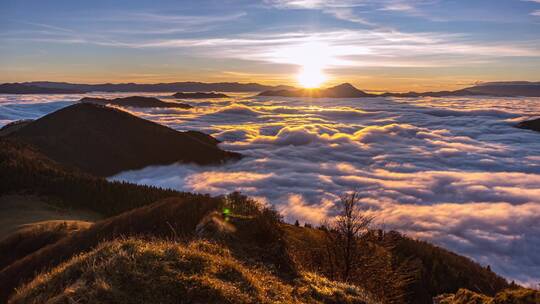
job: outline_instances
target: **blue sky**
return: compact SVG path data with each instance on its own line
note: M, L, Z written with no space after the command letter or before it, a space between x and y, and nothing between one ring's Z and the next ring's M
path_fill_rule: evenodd
M333 1L310 0L218 1L76 1L0 0L0 81L53 80L79 82L149 82L190 80L207 81L251 81L295 84L295 76L304 67L315 64L327 75L327 84L348 81L365 89L428 90L458 87L479 81L508 80L540 80L540 0L452 0L355 0Z

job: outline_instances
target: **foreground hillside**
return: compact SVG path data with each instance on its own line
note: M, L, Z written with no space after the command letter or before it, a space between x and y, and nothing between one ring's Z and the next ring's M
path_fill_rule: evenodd
M112 242L104 243L88 253L73 258L67 262L38 277L18 290L8 303L44 303L52 299L59 303L177 303L181 302L196 303L362 303L375 303L360 289L353 286L331 282L314 274L306 273L293 282L284 281L262 267L247 266L237 259L224 247L205 241L195 241L183 246L172 242L156 241L151 242L135 239L120 239Z
M492 296L512 286L494 273L470 260L424 242L415 241L393 232L373 231L360 240L362 251L361 259L348 282L351 286L337 283L338 276L332 271L336 257L327 259L326 249L333 232L323 228L318 229L292 226L282 222L279 214L237 193L224 197L212 197L107 181L54 162L27 144L17 142L12 139L0 138L0 179L7 182L0 184L0 195L11 193L38 195L58 205L89 209L110 217L89 226L50 226L0 242L0 248L21 248L4 258L4 264L0 268L0 303L9 299L14 303L42 303L44 298L52 298L62 302L76 301L80 303L115 302L146 303L150 302L175 303L173 298L160 298L169 293L189 301L231 303L240 302L306 303L431 303L432 297L445 293L454 293L463 288Z
M152 122L142 119L120 110L91 103L79 103L56 111L26 125L13 132L9 133L9 137L31 144L50 158L61 163L79 168L84 171L100 176L110 176L122 171L138 169L151 165L162 165L177 162L204 164L215 164L240 158L239 154L222 150L216 145L220 142L205 133L192 131L180 132Z

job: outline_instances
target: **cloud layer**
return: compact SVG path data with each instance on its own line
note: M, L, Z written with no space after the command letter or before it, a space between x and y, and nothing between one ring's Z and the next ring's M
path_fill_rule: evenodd
M134 114L182 130L194 129L210 133L223 141L222 148L240 152L247 156L243 160L218 167L200 167L192 165L175 165L155 167L119 174L115 179L205 193L220 194L238 190L277 207L289 222L299 220L316 224L334 215L334 204L342 193L352 190L359 190L365 211L375 216L378 224L388 229L398 229L412 236L422 238L469 256L511 279L530 284L538 282L540 267L540 199L540 134L512 127L516 122L537 115L540 111L540 99L486 98L443 98L397 99L387 98L335 99L256 98L241 95L220 101L187 101L195 107L190 110L128 108ZM76 100L79 96L35 97L18 102L18 97L0 97L0 119L3 123L20 118L32 118Z

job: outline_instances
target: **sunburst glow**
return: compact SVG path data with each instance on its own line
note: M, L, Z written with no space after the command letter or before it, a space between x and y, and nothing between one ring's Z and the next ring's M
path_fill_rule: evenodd
M329 48L326 44L318 42L312 42L298 46L292 53L297 58L297 62L301 67L301 68L297 76L297 80L300 85L305 88L317 88L327 80L327 77L324 73L324 68L331 64L334 59Z
M326 81L326 76L321 68L314 66L304 66L300 72L297 76L297 80L300 85L305 88L316 88Z

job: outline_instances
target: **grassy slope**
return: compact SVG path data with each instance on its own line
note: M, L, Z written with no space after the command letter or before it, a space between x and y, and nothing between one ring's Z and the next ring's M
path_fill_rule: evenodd
M185 237L192 235L196 225L205 214L216 208L216 202L209 201L205 203L194 200L172 198L161 202L133 210L97 223L88 229L77 232L16 261L0 271L0 301L5 298L21 283L31 279L36 271L42 271L48 267L60 264L76 254L90 250L101 242L114 239L118 237L132 235L147 235L156 237L169 238L174 236Z
M0 270L1 270L17 260L35 252L48 245L53 244L62 239L78 231L88 229L93 223L81 221L64 221L58 220L56 221L46 221L27 225L6 237L0 241Z
M134 239L123 239L103 244L93 251L76 257L47 273L38 276L31 282L19 290L8 303L42 303L52 300L56 302L99 303L177 303L182 300L191 303L373 303L356 287L333 283L312 274L308 274L294 282L286 282L273 275L263 267L250 267L236 259L228 250L221 246L202 241L197 241L185 246L178 245L172 242L151 242Z
M540 303L540 291L524 288L516 288L514 289L507 289L497 293L492 297L476 293L466 289L461 289L454 294L446 294L436 297L436 303L441 304L533 304Z
M0 240L29 224L55 220L71 220L93 222L102 218L99 214L87 210L60 208L44 201L40 197L29 195L6 195L0 197Z

